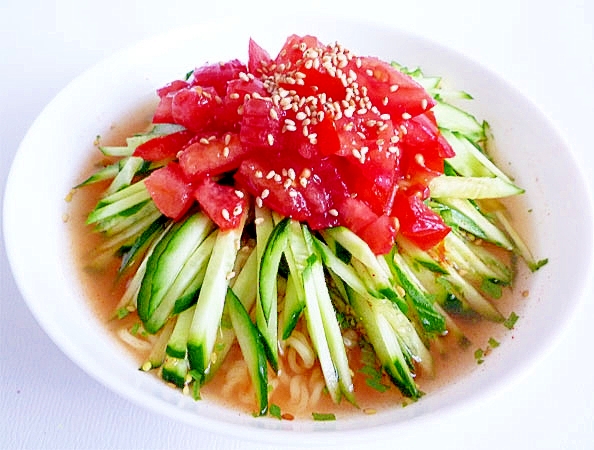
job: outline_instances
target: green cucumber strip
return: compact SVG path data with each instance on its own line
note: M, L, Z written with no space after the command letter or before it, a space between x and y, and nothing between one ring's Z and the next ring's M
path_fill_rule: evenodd
M169 339L175 326L176 320L172 319L165 325L159 334L145 362L140 368L145 371L161 367L166 357L166 350Z
M120 163L119 161L101 168L97 170L93 173L85 180L74 187L76 189L93 184L99 182L107 180L112 179L117 175L120 169Z
M205 375L208 371L224 307L227 290L229 283L229 275L233 269L235 260L240 247L240 241L243 230L243 223L236 228L218 232L200 291L197 302L188 340L188 355L191 368L201 375Z
M339 385L342 393L348 401L355 405L354 388L345 347L340 328L337 320L336 313L331 300L326 283L323 267L320 259L317 258L312 262L311 273L317 296L317 300L322 321L324 333L332 361L334 367L338 376Z
M447 219L443 215L442 210L440 213L448 225L450 225L449 218L457 220L451 225L457 226L475 235L480 238L499 246L508 250L513 250L514 246L506 234L491 222L470 200L449 198L443 198L438 201L451 210L456 212L460 215L452 215ZM462 221L455 219L460 217L461 214Z
M205 214L199 212L189 216L184 222L176 223L169 233L169 239L163 239L150 257L138 296L138 313L148 333L155 333L165 322L174 304L167 304L162 307L157 317L152 317L181 271L188 259L212 231L214 224Z
M474 142L483 141L485 138L483 126L478 122L474 116L450 104L442 102L437 102L432 109L439 127L448 130L458 132L468 137Z
M118 191L125 187L129 186L137 172L143 167L145 163L143 159L139 157L135 157L131 156L123 160L119 171L105 192L105 195L109 195Z
M208 262L211 256L218 231L212 233L204 239L186 260L175 279L163 295L159 303L154 310L151 316L147 321L145 325L148 330L159 329L167 320L172 315L180 312L186 309L194 303L196 294L203 283Z
M520 256L526 263L531 271L534 272L548 263L548 259L536 260L532 254L529 248L509 220L504 211L499 210L494 213L514 243L514 252Z
M229 314L242 354L247 365L251 380L255 390L258 407L258 415L262 416L266 414L268 409L268 390L267 359L263 344L258 330L251 320L249 315L240 299L235 295L230 287L227 292L226 298Z
M369 294L363 295L351 290L347 287L350 303L361 322L365 330L370 342L376 353L384 369L392 381L400 390L405 396L415 399L419 398L421 394L414 381L414 377L409 368L399 344L398 339L393 328L387 320L377 309L372 307L378 302L385 302L388 300L380 300L376 299Z
M289 219L287 218L279 222L274 228L268 239L260 262L259 279L259 293L262 310L264 314L264 318L268 323L273 308L273 304L277 302L278 297L277 290L277 277L280 261L288 241L288 229Z
M259 281L259 294L257 298L256 317L256 324L262 336L264 345L272 368L276 372L278 369L278 298L277 294L278 270L280 259L287 243L287 234L286 221L281 221L273 230L269 237L263 256L260 262Z
M151 199L150 195L145 186L143 181L139 181L101 200L87 218L86 224L91 224L115 215L120 214L146 201Z
M153 201L146 201L138 205L137 211L127 210L125 214L119 214L97 222L95 226L95 230L102 233L108 237L115 235L125 230L135 226L140 221L147 218L147 216L154 217L153 221L161 214Z
M189 367L188 360L184 358L178 358L167 355L161 369L161 376L164 381L171 383L180 388L185 386L188 379L189 371Z
M187 349L187 341L190 327L195 307L193 306L178 315L173 331L167 344L166 351L167 355L182 359L185 358Z
M281 332L282 339L286 339L290 336L298 321L305 306L305 295L301 275L306 265L307 258L312 254L312 250L308 245L305 239L303 230L299 222L292 220L289 224L288 244L284 254L289 268L289 277L287 285L287 294L285 298L281 321L282 325Z
M258 262L256 248L250 250L250 254L238 274L231 281L231 286L235 294L240 300L247 311L251 311L256 300L258 288L258 283L254 282L258 277Z
M447 272L440 264L440 263L425 251L422 250L407 239L401 235L397 235L396 242L399 253L410 260L413 260L417 264L422 266L432 272L438 274L446 274Z
M166 227L168 220L168 218L160 214L157 219L152 222L150 226L143 231L134 242L132 246L124 254L117 274L120 275L133 266L139 257L142 257L143 253L151 244L154 240Z
M500 178L482 177L454 176L447 176L444 175L433 178L429 183L429 188L432 198L439 198L443 197L454 198L482 199L487 198L500 198L517 195L524 193L525 191L514 184Z
M424 330L429 333L443 334L446 330L445 325L445 318L435 310L431 297L424 287L414 274L400 254L395 252L387 256L391 267L405 292L405 298L410 300L409 304L413 307L416 312L418 319Z
M307 326L311 340L319 360L322 371L328 391L332 399L335 403L339 402L341 390L339 382L339 377L334 364L331 353L324 330L324 325L319 303L316 284L313 271L313 263L318 258L313 254L302 274L303 282L305 293L306 307L304 311L307 322Z
M389 323L398 337L404 356L410 355L413 361L419 364L425 372L430 375L433 374L433 360L429 351L423 342L412 322L392 303L382 300L375 300L374 307ZM437 312L442 317L441 313Z
M324 265L340 278L352 289L361 294L367 293L367 288L360 278L355 269L350 265L344 263L339 257L334 254L326 244L317 239L315 241L316 248L322 259Z
M495 177L507 182L513 184L512 180L491 161L487 155L483 152L481 147L478 146L467 136L447 130L441 130L443 136L450 144L456 155L447 159L448 164L460 175L468 177Z
M467 241L462 238L456 233L449 233L445 238L443 242L448 260L455 264L457 268L463 270L468 278L480 281L484 279L493 280L506 284L511 283L511 270L504 279L499 277L500 273L496 271L490 266L485 263L473 250Z
M168 224L158 235L152 242L146 252L141 262L128 283L126 289L114 311L115 316L123 308L131 306L137 309L137 299L146 271L149 259L159 243L164 239L168 239L169 232L173 225L173 222L169 222Z
M469 305L471 309L489 320L497 322L502 322L504 318L491 302L490 302L468 281L457 272L455 268L448 263L444 263L445 267L448 268L448 274L442 276L454 290L451 293L461 300L463 300Z

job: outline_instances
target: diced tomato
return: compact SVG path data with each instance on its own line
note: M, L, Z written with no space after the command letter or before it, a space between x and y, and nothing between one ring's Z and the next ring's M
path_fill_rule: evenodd
M372 103L378 107L381 111L389 114L395 119L407 114L413 117L422 113L434 106L435 100L415 81L409 76L399 71L388 63L373 57L360 57L360 70L356 72L358 84L367 86L367 94Z
M176 92L173 96L171 106L171 114L173 118L173 122L183 126L189 130L198 133L208 128L212 121L217 105L217 93L213 87L197 87L184 88Z
M175 94L175 92L171 92L161 97L159 102L154 112L152 122L156 124L163 123L174 123L174 119L172 113L172 107L173 97Z
M363 229L375 221L379 217L369 206L366 202L358 198L348 197L340 205L338 209L343 225L350 229L352 231L358 234Z
M233 187L217 183L210 176L205 176L195 184L194 197L198 202L203 210L216 225L222 230L226 230L236 228L246 216L247 212L247 201L244 195L238 195L237 190Z
M276 107L271 100L267 99L252 97L243 104L243 112L241 124L240 139L242 145L251 149L277 149L281 148L282 132L282 120L283 114L280 108Z
M191 86L188 82L181 80L175 80L158 89L157 92L158 96L161 98L168 94L176 92L179 90Z
M391 250L395 242L396 234L398 230L395 219L386 215L381 215L375 219L372 223L357 232L357 233L369 246L375 254L386 254Z
M395 216L398 218L400 226L400 232L420 248L426 250L441 242L445 236L449 233L450 229L443 221L440 216L428 207L418 195L407 195L400 191L396 196L394 211Z
M233 133L229 133L214 139L201 139L187 146L179 155L179 163L187 178L191 180L194 180L205 175L218 175L236 169L244 158L245 159L249 153L250 149L241 145L238 134Z
M251 38L249 39L248 56L248 72L258 77L263 73L267 73L267 69L272 61L269 53L260 46Z
M321 48L325 46L319 41L317 37L309 35L301 36L294 34L288 37L276 58L275 59L275 63L277 67L282 64L286 66L289 64L294 64L298 61L303 59L303 53L308 48Z
M191 206L194 200L193 193L193 188L185 177L182 170L176 162L170 162L169 164L152 172L144 181L147 189L152 199L159 210L166 216L175 220L180 219L188 210Z
M227 90L222 102L219 106L216 112L216 128L225 131L232 131L239 132L246 98L253 96L257 96L264 97L268 96L267 92L262 81L256 78L247 80L238 78L227 82Z
M142 158L147 161L161 161L167 159L174 158L181 149L194 137L194 133L186 130L183 130L178 132L156 137L138 146L134 151L133 156L137 156Z
M226 93L227 89L227 83L232 80L237 79L241 72L247 72L247 68L243 63L236 59L234 60L206 65L195 69L191 81L191 86L213 87L219 96L223 97Z

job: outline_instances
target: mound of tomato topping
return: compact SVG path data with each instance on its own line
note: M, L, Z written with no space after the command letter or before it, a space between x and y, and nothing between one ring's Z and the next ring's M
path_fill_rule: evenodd
M429 181L444 171L444 159L454 155L453 150L440 134L431 108L436 102L418 83L389 64L374 57L357 56L338 44L324 45L316 37L291 35L275 58L250 39L247 65L237 60L207 65L195 69L187 80L176 80L158 90L159 100L152 122L182 125L182 131L155 138L138 147L135 154L147 160L166 162L146 179L146 185L154 201L164 214L175 219L181 218L196 200L221 230L236 227L246 209L246 194L253 196L257 204L308 224L313 230L342 225L348 227L365 240L376 254L386 254L392 247L397 233L401 233L425 250L440 242L449 231L439 216L426 206Z

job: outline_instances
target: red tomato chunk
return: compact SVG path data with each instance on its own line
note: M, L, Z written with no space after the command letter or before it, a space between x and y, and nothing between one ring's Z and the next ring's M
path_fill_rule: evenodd
M247 65L236 60L197 67L187 81L176 80L158 90L160 100L153 118L153 123L175 123L187 129L177 136L157 138L138 148L137 155L149 160L173 159L178 161L154 172L146 181L158 207L169 217L180 217L195 199L221 229L238 226L247 206L246 196L251 195L256 203L318 229L341 225L348 227L365 240L376 254L388 253L393 246L397 233L401 233L424 250L438 244L450 230L426 204L430 179L444 172L444 159L454 155L453 150L441 135L431 109L436 102L418 83L389 64L374 57L356 55L338 44L324 45L316 37L291 35L274 58L250 38ZM217 183L217 176L232 175L233 186ZM175 208L162 203L176 198Z

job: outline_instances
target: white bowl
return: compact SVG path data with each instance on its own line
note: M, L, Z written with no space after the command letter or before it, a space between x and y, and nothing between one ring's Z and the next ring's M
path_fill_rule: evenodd
M592 210L582 177L565 142L539 110L501 79L455 52L408 33L371 24L321 18L285 17L282 22L272 19L257 26L237 20L202 25L173 32L141 43L109 58L74 80L48 105L29 130L15 158L7 183L3 217L7 251L16 281L31 311L49 336L75 363L113 391L150 409L208 430L267 443L336 443L394 432L409 423L478 401L528 372L537 358L542 357L567 324L580 299L592 262ZM165 385L155 377L143 373L91 312L76 274L70 248L70 236L62 218L68 208L64 200L71 187L79 181L94 136L106 134L110 126L155 96L155 89L202 63L247 57L247 43L250 36L274 55L289 33L315 34L324 42L338 41L359 54L371 54L412 66L421 66L427 74L441 75L453 85L470 93L476 98L467 107L492 125L500 151L498 160L527 192L526 200L531 210L531 246L536 256L549 258L549 263L531 277L519 280L518 292L529 288L531 296L513 333L513 341L505 342L478 370L411 405L370 416L359 416L334 422L290 421L254 417L202 401L196 402Z

